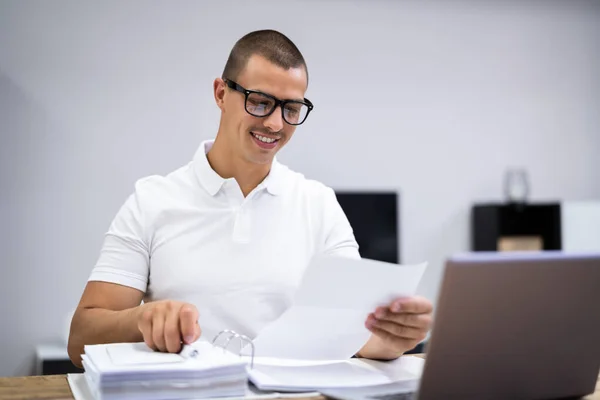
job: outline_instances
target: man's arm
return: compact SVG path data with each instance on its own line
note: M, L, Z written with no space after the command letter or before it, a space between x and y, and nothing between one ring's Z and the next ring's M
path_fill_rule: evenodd
M68 346L69 357L75 365L81 367L81 355L84 351L84 344L95 344L125 342L139 342L143 341L152 349L174 353L179 351L182 343L191 343L199 339L201 331L198 322L198 312L195 306L182 302L166 300L147 303L140 305L144 293L133 288L111 283L90 281L87 285L72 320Z
M140 304L144 294L136 289L112 283L104 282L90 281L87 285L72 320L68 345L68 354L74 364L81 367L81 356L85 344L93 344L123 342L138 342L143 340L141 331L138 329L137 322L142 311Z

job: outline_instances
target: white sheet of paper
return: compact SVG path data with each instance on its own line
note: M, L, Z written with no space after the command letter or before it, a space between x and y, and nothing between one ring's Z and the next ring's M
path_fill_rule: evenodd
M374 311L377 306L387 305L396 298L414 295L426 267L425 263L414 265L400 265L365 259L355 259L343 257L321 256L312 261L296 294L294 304L277 320L265 328L254 340L255 356L304 360L345 360L355 354L369 338L370 333L363 324L369 313Z
M106 347L106 350L114 365L127 365L150 364L179 363L186 360L178 354L159 352L152 350L143 342L137 343L117 343Z
M397 393L415 390L420 378L424 364L424 360L416 357L404 356L390 362L381 362L359 359L352 359L331 364L315 366L289 367L266 366L260 365L249 371L252 382L261 389L286 391L313 390L323 393L333 390L348 393L353 393L360 388L368 392L378 392Z
M257 357L254 357L254 365L273 366L313 366L331 364L339 362L341 360L301 360L286 358ZM250 363L250 356L245 356L245 355L241 357L248 363Z
M370 365L389 377L390 383L378 385L348 388L324 388L320 390L323 395L337 399L352 400L370 400L377 396L390 396L417 391L422 373L425 363L424 359L412 356L404 356L390 362L382 362L363 359L361 361Z

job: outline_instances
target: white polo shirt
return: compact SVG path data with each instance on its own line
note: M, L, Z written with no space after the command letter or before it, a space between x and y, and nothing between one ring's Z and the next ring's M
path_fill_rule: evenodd
M266 179L245 198L235 178L223 179L211 168L206 155L214 141L206 141L200 146L192 162L166 176L152 176L137 181L134 192L127 200L114 219L106 235L99 259L88 280L111 282L135 288L145 293L145 301L169 299L193 303L199 310L199 322L205 338L210 339L222 329L231 329L254 338L264 326L275 320L290 306L292 297L311 258L324 253L359 258L358 248L352 229L336 198L333 190L290 169L275 160Z

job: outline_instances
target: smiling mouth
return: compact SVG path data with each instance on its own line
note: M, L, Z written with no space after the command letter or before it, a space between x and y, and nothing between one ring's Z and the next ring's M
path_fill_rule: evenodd
M250 131L252 138L253 142L255 143L258 148L264 151L274 151L274 149L278 147L278 143L281 138L277 138L271 137L258 133Z
M275 138L264 136L260 134L254 132L250 132L253 137L257 140L262 142L266 144L271 144L275 143L280 140L279 138Z

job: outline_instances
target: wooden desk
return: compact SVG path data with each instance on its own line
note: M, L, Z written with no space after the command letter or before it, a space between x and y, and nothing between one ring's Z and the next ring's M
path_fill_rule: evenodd
M72 400L73 396L70 389L65 375L48 375L46 376L34 376L22 377L0 378L0 400L48 399L59 400ZM600 400L600 377L599 375L595 393L585 397L582 399L589 400ZM312 400L326 399L323 397L313 397Z
M74 399L69 386L66 375L47 375L45 376L36 376L18 377L0 378L0 400L30 400L35 399L70 400ZM298 400L325 400L325 397L311 397L309 398L294 398Z

